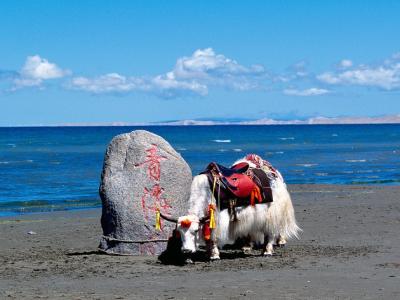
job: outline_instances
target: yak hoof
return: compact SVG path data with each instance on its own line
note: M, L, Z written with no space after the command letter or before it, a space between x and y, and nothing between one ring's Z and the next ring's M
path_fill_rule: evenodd
M212 261L216 261L220 260L220 257L218 256L214 256L210 257L211 262Z
M252 248L250 247L242 247L242 252L247 255L251 254L252 252Z
M194 264L194 261L190 258L186 258L185 260L185 264Z
M277 246L279 247L283 247L285 246L287 242L285 238L281 237L280 237L277 242Z
M273 255L273 253L271 252L264 252L262 255L265 257L272 257Z

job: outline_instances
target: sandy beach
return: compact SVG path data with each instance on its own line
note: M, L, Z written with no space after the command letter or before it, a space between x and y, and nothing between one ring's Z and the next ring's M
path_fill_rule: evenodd
M320 185L291 185L289 189L292 195L298 221L304 231L300 240L290 241L285 248L277 249L274 257L261 257L256 253L246 256L236 251L223 251L221 261L211 263L198 261L193 265L178 266L172 265L163 265L154 257L111 256L102 254L97 248L101 233L100 220L101 209L78 211L46 213L0 218L0 298L13 299L213 299L231 298L267 299L400 299L400 187ZM37 234L28 234L31 230Z

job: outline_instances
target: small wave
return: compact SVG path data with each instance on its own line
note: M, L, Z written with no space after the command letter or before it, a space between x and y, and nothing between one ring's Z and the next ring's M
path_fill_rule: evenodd
M338 137L338 134L335 133L330 136L334 137Z
M308 167L312 167L317 165L319 164L296 164L297 166Z
M317 176L319 176L323 177L328 176L328 173L316 173Z
M0 161L0 164L4 164L17 163L15 164L24 163L31 163L35 161L30 159L29 160L17 161Z
M10 143L9 143L5 145L15 148L16 146L16 144Z
M345 160L346 162L353 163L357 163L360 162L358 163L366 162L366 159L352 159L350 160Z
M271 156L277 154L281 155L285 153L282 151L277 151L275 152L267 152L264 154Z
M293 140L296 138L292 137L282 137L278 139L282 140Z
M218 149L219 152L227 152L229 150L225 149Z
M188 149L184 148L177 148L177 151L186 151Z
M219 139L215 139L217 140L211 140L217 143L231 143L231 140L229 139L223 139L225 140Z
M242 152L243 150L239 148L236 148L232 150L235 152Z
M380 170L358 170L357 173L361 173L359 174L364 173L369 173L380 172Z
M351 181L351 184L361 185L364 184L395 184L400 183L400 180L398 179L383 179L379 180L367 180Z
M101 205L100 201L96 198L88 198L86 199L69 199L60 201L40 200L16 201L0 202L0 216L4 215L15 214L21 214L38 212L55 211L61 211L73 209L88 209L98 207Z

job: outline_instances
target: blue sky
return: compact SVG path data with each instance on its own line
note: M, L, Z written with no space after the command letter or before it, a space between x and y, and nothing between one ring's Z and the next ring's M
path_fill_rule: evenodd
M141 122L207 118L273 118L282 119L321 116L376 116L400 114L400 1L197 1L96 1L0 1L0 126L42 124L119 122Z

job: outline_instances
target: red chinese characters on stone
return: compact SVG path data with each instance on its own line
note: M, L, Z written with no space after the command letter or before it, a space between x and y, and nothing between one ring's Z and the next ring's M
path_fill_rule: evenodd
M136 165L137 166L148 165L147 171L148 173L148 177L153 180L155 181L159 181L160 180L161 170L161 161L168 159L164 156L161 156L157 154L157 146L153 144L152 147L146 150L147 156L146 154L146 159L145 161L141 163Z
M168 215L170 213L169 209L173 207L171 206L166 198L162 197L163 192L164 192L163 188L157 183L150 190L146 187L144 187L144 193L141 200L142 204L142 208L144 216L144 217L148 222L148 215L149 211L154 212L158 209L163 213ZM148 205L148 199L153 199L152 204Z
M158 154L158 150L157 145L153 144L150 149L146 149L146 157L145 161L135 165L136 167L147 166L147 175L149 179L153 182L153 186L149 188L144 186L143 194L141 200L142 209L144 218L147 223L149 220L149 214L151 213L155 214L157 210L164 214L169 215L172 207L167 199L163 196L164 190L160 184L161 170L161 161L167 160L167 157ZM163 229L161 226L161 232Z

